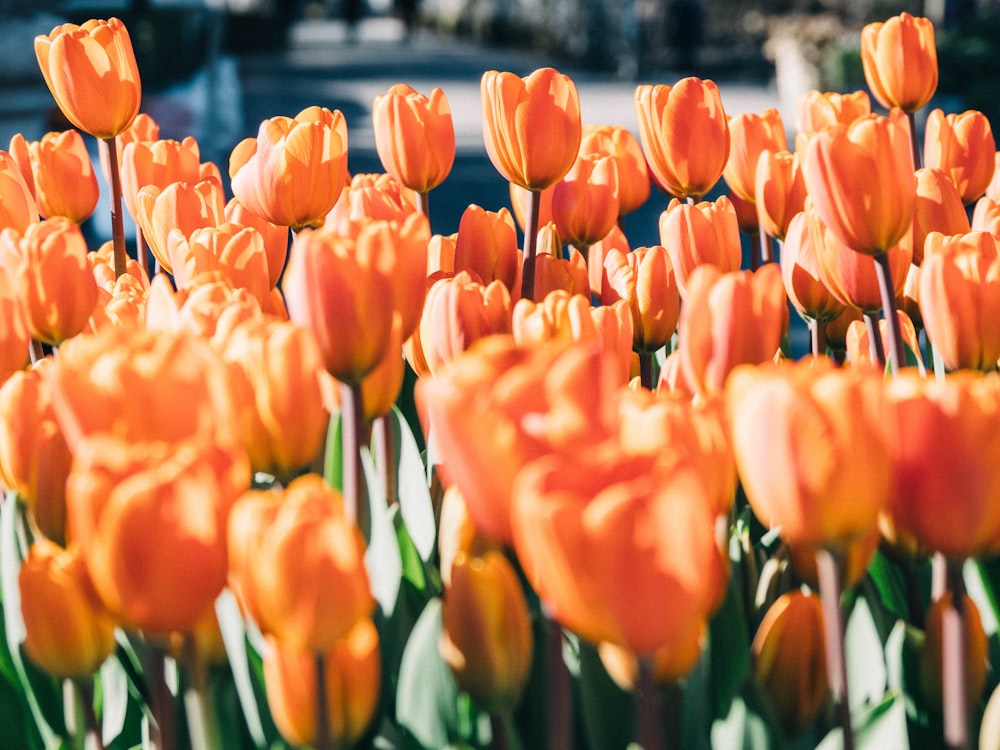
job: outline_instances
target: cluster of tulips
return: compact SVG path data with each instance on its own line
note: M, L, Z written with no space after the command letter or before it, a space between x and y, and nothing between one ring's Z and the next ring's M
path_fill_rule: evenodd
M345 117L320 106L268 121L231 151L228 201L220 168L201 161L196 141L159 139L156 122L140 112L141 86L128 32L118 19L60 26L34 41L42 75L73 129L30 142L16 135L0 158L0 574L5 638L0 646L0 711L17 747L274 748L611 747L895 747L1000 748L1000 695L996 691L1000 584L1000 375L1000 178L991 126L981 112L927 113L919 140L916 114L932 100L939 79L932 24L905 13L862 30L863 70L881 115L867 93L810 92L800 100L793 150L777 110L727 117L717 85L694 77L635 89L638 137L618 126L583 126L574 82L549 67L525 77L490 71L481 80L485 150L510 187L511 209L468 206L454 235L432 234L429 195L450 173L456 148L448 100L439 88L426 96L401 83L374 100L373 123L384 174L349 174ZM670 196L659 222L660 246L630 248L620 220L650 198L651 184ZM79 226L97 206L100 170L111 190L112 240L90 249ZM790 308L808 322L812 348L791 361ZM132 253L124 235L122 204L138 226ZM99 139L100 166L92 167L83 134Z

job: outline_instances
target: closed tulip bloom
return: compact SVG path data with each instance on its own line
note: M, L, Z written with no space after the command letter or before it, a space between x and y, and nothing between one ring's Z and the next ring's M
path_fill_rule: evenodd
M669 342L676 328L680 310L680 298L676 278L669 255L661 245L648 248L639 248L627 255L613 249L605 260L607 287L602 297L602 303L611 304L619 299L626 300L630 307L633 324L633 348L640 352L654 352Z
M531 671L533 644L530 616L520 580L512 565L501 550L488 550L481 556L461 554L451 565L449 583L444 592L443 617L443 634L440 646L442 657L449 666L460 689L470 694L480 706L493 711L512 710L517 706Z
M857 252L873 255L883 253L900 241L912 225L916 186L908 126L904 115L897 110L889 117L871 115L860 118L849 126L833 128L819 133L809 141L802 167L807 188L814 207L831 231L846 245Z
M551 68L540 68L524 78L508 72L486 71L481 80L484 137L487 153L494 166L506 180L530 191L541 191L559 181L570 169L577 156L582 134L579 96L572 79Z
M613 248L627 254L631 249L627 238L622 230L616 225L605 237L590 245L587 250L587 264L591 295L600 299L605 277L604 260Z
M381 360L391 332L393 313L392 281L379 265L371 246L336 236L325 230L301 231L295 238L285 276L284 289L290 317L295 323L311 330L319 343L327 370L337 379L350 384L359 383Z
M225 196L220 182L212 177L195 183L175 182L163 189L150 184L140 189L136 203L137 214L135 218L153 255L167 273L172 273L173 269L168 249L168 236L172 230L179 230L184 237L189 237L195 229L216 226L225 222Z
M820 598L797 591L782 594L768 609L757 631L752 646L754 676L767 693L785 731L793 738L809 725L829 699L824 640L823 610Z
M919 280L920 310L928 337L949 370L961 369L994 370L1000 358L1000 241L995 235L984 232L975 232L947 237L936 232L928 236L927 249Z
M401 319L397 312L394 316L391 336L383 357L372 371L360 383L360 408L362 420L365 424L369 424L391 412L397 401L402 387L405 371ZM343 390L335 379L328 378L324 391L324 403L329 413L337 413L341 408Z
M619 190L619 216L625 216L643 205L649 197L651 188L648 167L640 143L630 131L620 126L603 125L599 126L584 126L580 150L580 156L593 154L612 157L617 167Z
M868 93L863 90L845 93L810 90L800 96L796 104L796 129L798 133L808 137L834 124L849 125L855 120L871 113L871 103Z
M62 216L80 224L93 213L99 198L99 189L97 177L82 137L76 129L67 131L46 133L40 141L25 143L32 180L28 185L32 187L39 214L44 218Z
M916 17L904 12L882 23L870 23L863 28L861 34L861 53L865 79L875 98L888 109L897 107L908 113L912 113L924 106L934 96L938 83L938 65L933 23L928 18Z
M570 248L568 258L562 258L562 241L553 223L541 228L538 240L538 251L535 274L535 294L542 299L554 290L561 289L573 294L586 294L589 289L589 274L584 255L575 248Z
M270 522L256 526L257 538L246 541L255 552L242 572L241 592L251 603L250 610L257 614L261 630L298 650L325 651L350 632L359 621L372 615L375 603L370 591L368 575L364 564L365 542L358 527L345 515L343 498L338 491L328 487L319 475L304 475L292 481L283 492L283 500ZM240 499L238 505L252 500L255 491Z
M1000 477L996 470L1000 444L995 427L1000 411L1000 383L994 374L985 375L971 372L954 373L941 380L919 377L914 373L906 371L886 383L886 431L892 469L893 489L888 510L896 526L913 537L927 549L955 558L974 557L996 550L1000 527L1000 505L996 501L1000 487Z
M378 632L371 619L363 619L343 638L322 652L326 702L324 723L328 729L328 738L334 747L351 747L365 732L378 709L382 671ZM275 638L268 638L263 656L263 671L269 709L278 730L287 741L299 747L314 746L318 739L320 720L316 714L318 682L316 653L295 648Z
M717 85L712 81L690 77L679 80L676 85L641 85L636 88L634 96L641 143L648 162L651 177L660 189L676 198L700 197L708 193L720 178L728 161L730 150L729 124Z
M268 276L271 289L277 287L283 273L288 251L289 237L289 228L285 226L274 224L258 216L247 209L234 198L226 204L224 215L225 221L244 227L256 229L260 234L263 240L265 254L267 258Z
M235 289L245 289L263 305L267 302L271 289L263 238L257 230L227 223L221 225L196 229L186 238L180 230L171 230L167 237L167 250L175 283L179 289L198 283L207 275L218 274L230 281Z
M711 266L700 267L693 272L680 316L678 328L681 362L686 378L699 394L705 395L722 390L731 371L739 364L756 364L772 360L779 349L787 318L787 305L779 267L769 262L755 272L745 271L723 273Z
M924 255L924 246L927 235L932 232L939 232L945 235L965 234L971 231L970 222L960 195L954 183L944 171L929 166L916 171L917 181L913 236L913 265L921 266ZM975 227L980 230L986 227Z
M175 182L196 183L202 180L200 152L196 139L189 136L180 141L170 139L160 140L139 140L131 141L122 147L120 166L123 202L134 220L138 215L137 197L140 189L150 184L164 190Z
M227 573L226 525L231 506L250 484L251 472L243 450L211 443L205 436L190 437L177 443L131 443L103 434L79 444L67 486L69 538L79 546L92 582L103 604L124 625L155 636L191 629L225 586Z
M784 241L792 218L804 208L807 192L798 155L785 151L773 152L767 151L762 153L757 164L755 190L757 217L760 228L771 236Z
M777 109L771 108L759 114L751 112L737 115L729 120L730 148L729 157L723 175L731 190L744 199L752 203L757 201L757 166L760 156L765 152L781 152L787 150L787 141L781 116Z
M808 546L843 546L866 537L875 528L879 515L889 500L890 464L881 422L883 403L880 374L872 370L839 369L821 358L797 363L741 368L733 373L725 391L732 425L732 437L740 479L756 515L767 526L780 527L780 534L792 544Z
M97 302L97 286L88 260L86 243L79 227L68 219L57 217L29 226L23 237L8 236L17 243L22 260L17 282L29 332L35 338L56 346L78 334L85 326Z
M725 273L740 269L742 254L736 210L727 196L722 196L713 202L704 202L694 205L673 200L659 218L660 244L666 248L670 256L677 278L681 296L685 298L688 279L696 267L703 264L713 265Z
M35 37L34 48L43 77L61 112L79 129L100 139L114 138L130 126L138 114L141 97L140 78L130 37L124 24L117 18L106 20L90 20L82 25L63 24L54 28L50 34Z
M486 210L475 204L470 204L464 211L461 217L455 244L454 272L467 271L475 275L484 285L499 280L511 293L516 289L520 266L517 237L514 220L506 207L494 212Z
M387 173L363 173L354 175L342 192L340 197L323 221L323 227L345 237L354 237L369 220L381 220L402 222L412 214L417 212L415 193Z
M230 157L229 172L235 197L251 211L273 223L297 229L308 226L319 226L339 198L347 178L347 156L348 140L346 120L341 112L314 106L302 110L294 118L277 117L262 121L257 137L244 140L235 147Z
M27 183L16 160L8 152L0 151L0 230L10 228L22 233L27 230L28 226L39 220L39 211L33 195L33 189Z
M440 88L434 88L429 97L421 94L406 84L395 84L383 95L376 96L373 106L373 115L376 149L384 168L405 186L419 193L426 193L441 184L451 171L455 155L455 136L451 112L446 96Z
M791 220L780 257L783 284L790 302L801 316L824 324L841 314L846 305L832 294L825 284L805 212L800 212Z
M22 304L16 293L11 273L0 264L0 386L13 374L24 367L28 360L28 347L29 337Z
M559 235L564 241L578 248L586 247L604 237L616 224L620 212L619 201L619 180L616 163L611 157L581 156L575 162L567 174L555 185L552 208L552 217Z
M441 235L433 235L428 243L426 275L428 278L435 274L440 272L447 276L455 274L454 261L457 239L457 233L449 236Z
M33 663L52 675L61 678L87 678L93 675L116 647L114 633L115 623L95 596L78 548L64 549L55 543L42 538L32 545L18 575L18 580L25 631L24 649Z
M996 143L989 120L981 111L969 110L959 114L945 114L941 109L935 109L928 115L924 136L924 156L927 167L940 169L948 174L956 186L964 204L969 206L981 197L992 180L995 169L995 161L990 157L996 153Z

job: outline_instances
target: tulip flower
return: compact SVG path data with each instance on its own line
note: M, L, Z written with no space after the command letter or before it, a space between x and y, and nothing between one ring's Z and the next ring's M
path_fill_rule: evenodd
M888 109L899 108L908 113L912 113L924 106L934 96L938 83L938 65L933 23L928 18L916 17L904 12L884 22L870 23L863 28L861 34L861 55L866 82L877 100Z
M570 248L567 259L562 257L563 244L553 222L541 229L538 236L539 250L537 258L535 294L543 299L551 292L558 289L564 290L572 294L586 294L589 289L589 274L584 255L575 248Z
M256 138L248 138L236 145L230 157L229 172L235 197L251 211L273 223L296 229L319 226L339 198L347 178L347 153L348 141L346 120L341 112L315 106L302 110L294 118L277 117L262 121Z
M984 194L975 204L970 225L970 231L985 231L1000 235L1000 202ZM964 232L943 232L947 234L966 233Z
M438 273L448 276L455 274L454 261L457 239L457 233L449 236L439 235L433 235L428 243L426 275L428 278Z
M995 172L995 161L990 157L996 153L996 144L988 118L981 111L969 110L959 114L944 114L942 110L936 109L929 114L925 127L924 156L927 167L940 169L947 173L956 186L964 204L971 205L984 194Z
M55 543L42 538L32 545L18 575L18 580L25 631L24 648L32 662L54 676L62 678L89 678L115 650L114 622L94 595L78 546L66 550Z
M994 156L994 162L995 166L992 178L986 189L985 195L994 200L1000 199L1000 171L996 168L1000 163L1000 151L997 151Z
M249 227L257 230L263 239L268 271L270 286L273 290L277 286L283 273L287 255L289 240L289 227L274 224L258 216L247 209L235 199L231 199L226 205L224 213L225 221L244 227Z
M1000 355L1000 254L1000 241L994 234L979 232L947 237L933 231L928 237L926 253L919 280L920 310L929 339L949 370L964 368L988 371L996 369Z
M27 230L28 226L39 220L39 211L33 195L33 190L27 183L18 163L8 152L0 151L0 229L11 228L21 233Z
M483 284L488 284L496 280L500 281L512 294L517 292L516 286L519 270L517 237L513 218L505 207L496 212L489 211L471 203L462 214L455 243L454 272L467 271L476 275Z
M301 231L294 240L285 276L284 288L291 320L313 331L320 345L327 371L341 382L356 384L379 363L391 333L393 314L392 281L380 265L377 251L374 245L335 236L329 230Z
M730 372L739 364L756 364L772 360L779 349L787 318L787 307L780 271L776 264L766 264L755 272L748 271L723 273L711 266L698 267L692 274L678 324L679 346L682 367L687 381L700 394L705 395L722 390Z
M917 181L913 237L913 265L918 266L922 265L926 236L932 232L939 232L945 235L965 234L971 231L970 223L959 192L947 173L937 168L925 167L916 171ZM975 227L982 230L987 227Z
M650 194L650 181L648 167L640 143L630 131L620 126L603 125L601 126L584 126L580 149L580 156L591 155L610 156L617 166L619 193L619 219L645 204Z
M753 510L764 524L777 528L790 543L808 546L845 546L870 534L890 496L890 465L881 423L882 395L879 372L836 368L824 360L807 360L800 363L741 368L733 372L725 390L732 421L732 437L739 475Z
M28 143L20 136L24 148L20 158L15 150L11 152L16 160L27 157L28 165L20 165L23 173L31 176L29 186L32 190L39 212L43 218L62 216L80 224L93 213L99 199L99 188L95 172L82 137L76 129L67 131L47 133L38 141Z
M28 360L28 349L29 335L24 317L24 312L21 302L16 295L14 283L10 273L0 263L0 386L13 374L24 367Z
M774 152L766 151L760 155L756 168L755 191L757 218L761 231L782 241L785 240L789 224L794 216L803 209L807 193L798 155L783 151Z
M429 97L420 94L408 85L396 84L383 95L376 96L373 106L373 115L376 150L385 169L402 184L420 194L425 194L442 183L451 171L455 155L455 136L451 113L447 98L440 88L434 88Z
M804 317L824 324L838 316L845 306L825 285L818 255L808 223L808 215L801 211L790 221L780 260L783 281L788 298L797 311Z
M730 150L729 124L717 85L712 81L690 77L679 80L675 86L643 84L636 88L634 97L642 147L647 159L651 177L660 189L677 199L698 198L708 193L722 174L728 161Z
M501 550L487 550L482 556L460 554L452 561L448 583L444 592L443 617L443 635L440 647L442 656L451 669L459 688L472 696L480 706L492 711L510 711L517 706L531 672L533 644L530 618L521 583L513 567Z
M373 613L374 603L364 562L365 542L357 525L346 516L343 498L339 492L328 487L318 475L305 475L292 481L283 492L283 499L272 513L266 497L258 499L262 491L252 491L240 499L233 511L234 519L247 512L238 508L250 503L270 519L268 523L248 525L244 523L234 528L257 531L254 538L237 539L230 528L230 540L237 550L254 550L253 555L241 557L246 564L234 571L241 591L263 632L274 636L286 644L300 650L325 651L348 634L357 623Z
M680 311L680 297L676 278L669 255L661 245L648 248L640 248L627 254L612 249L605 260L605 268L607 285L602 294L602 304L611 304L620 299L626 300L631 308L634 335L633 344L636 351L643 353L653 352L667 344L675 331Z
M604 260L613 248L627 254L631 249L625 233L616 225L605 237L590 245L587 251L587 264L591 295L596 298L600 298L604 283Z
M181 230L171 230L167 237L167 252L176 285L182 289L196 283L206 275L216 273L228 279L234 288L247 290L264 306L268 299L271 289L263 238L257 230L227 223L218 226L199 228L192 231L189 237L185 237Z
M345 237L354 237L369 220L381 220L402 222L417 210L415 194L390 175L385 173L361 173L353 176L322 223L323 227Z
M765 152L781 152L787 150L787 142L783 123L778 109L770 108L760 114L754 113L743 113L730 118L729 125L730 147L729 156L723 176L731 190L747 201L755 203L757 199L756 176L760 156Z
M679 638L678 642L658 649L650 656L645 657L650 665L651 675L656 686L668 685L682 679L694 669L701 657L705 632L703 627L693 627L686 637ZM629 649L603 641L598 647L598 652L602 665L616 685L624 691L633 692L640 688L640 666L638 656Z
M156 259L167 273L172 273L173 269L168 248L168 235L173 230L179 230L184 237L189 237L195 229L221 225L225 220L225 196L220 182L212 177L195 183L176 182L163 189L150 184L140 189L136 203L136 222L141 229L145 240Z
M350 747L362 736L374 717L379 704L380 685L382 679L378 632L371 619L363 619L343 638L319 654L294 648L274 638L267 639L263 659L263 670L268 706L277 728L285 739L296 746L321 746L322 741L333 747ZM322 658L326 717L317 717L319 672L317 665L318 658ZM319 726L326 726L327 736L321 738Z
M140 79L130 37L123 23L117 17L106 20L90 20L82 25L64 24L57 26L47 35L36 36L34 44L35 52L44 79L61 111L77 128L100 139L114 138L128 128L138 114L141 95Z
M798 134L806 139L834 124L849 125L855 120L871 113L871 104L868 92L861 90L848 93L828 92L810 90L801 95L796 104L796 127ZM799 149L799 137L796 141L796 152L802 153L803 149Z
M619 180L616 163L610 156L579 156L569 171L555 186L552 199L552 218L561 239L579 249L586 247L606 236L616 224L620 212L619 199Z
M870 337L873 331L866 323L857 320L848 325L845 344L848 361L855 367L872 366L882 370L883 363L874 361ZM907 357L915 359L918 367L924 365L914 323L906 312L898 309L896 314L904 343L907 349ZM886 352L888 345L888 322L884 318L878 321L877 329L882 350Z
M659 221L660 244L667 249L676 274L682 299L686 296L689 277L697 266L709 263L724 272L739 270L742 252L735 208L729 198L723 196L712 202L703 202L693 205L674 200L661 215Z
M149 184L163 191L175 182L196 183L204 179L199 148L196 140L190 136L181 140L132 140L122 147L120 170L124 204L134 220L138 217L138 191Z

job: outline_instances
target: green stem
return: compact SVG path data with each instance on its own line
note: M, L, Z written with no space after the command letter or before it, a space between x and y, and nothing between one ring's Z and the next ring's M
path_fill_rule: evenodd
M376 463L381 473L387 506L391 508L398 500L398 470L395 459L395 438L392 421L392 414L377 418L374 423L372 439Z
M640 746L645 750L661 750L663 746L663 732L659 697L657 692L651 659L643 656L638 659L638 677L635 692L635 696L637 716L637 738Z
M969 731L968 698L966 690L966 651L964 619L966 615L966 591L962 572L963 560L948 559L946 571L946 588L951 594L951 602L942 615L942 641L943 663L942 675L944 727L945 744L948 750L967 750L969 746Z
M126 273L127 258L122 210L122 190L116 137L111 137L100 140L107 152L111 187L111 199L110 204L112 231L114 270L117 278Z
M880 331L877 318L875 313L864 312L862 313L869 339L870 355L873 363L884 369L886 360Z
M841 553L822 547L817 553L816 559L817 573L824 616L824 638L826 654L828 685L837 709L838 721L842 731L844 750L854 750L854 736L851 721L844 642L844 627L841 603L844 558Z
M363 420L360 384L341 384L343 472L343 483L342 492L344 497L347 516L357 524L366 540L370 540L371 534L370 521L361 452L364 425Z
M186 711L190 741L192 750L219 750L223 747L220 730L209 686L206 666L200 656L193 635L187 634L184 638L184 658L189 683L184 692L184 703Z
M150 701L150 709L152 714L151 735L153 746L158 750L173 750L178 747L177 738L176 703L166 681L165 660L166 656L165 649L159 646L154 646L150 649L148 666Z
M570 675L563 657L563 633L560 624L546 613L547 637L548 701L549 715L548 738L548 750L570 750L573 746L571 715L571 686Z
M520 297L534 301L536 256L537 250L537 237L539 228L541 200L541 192L533 189L528 206L525 224L522 281Z
M897 312L898 307L893 286L888 254L884 252L874 256L876 273L883 305L883 314L887 322L888 340L887 360L891 355L893 373L897 372L904 366L906 361L901 328Z

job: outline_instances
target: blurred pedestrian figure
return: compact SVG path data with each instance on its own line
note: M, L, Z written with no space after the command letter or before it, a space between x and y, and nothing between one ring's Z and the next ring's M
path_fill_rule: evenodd
M403 21L405 29L405 40L409 41L417 25L419 0L394 0L394 9L397 16Z
M347 26L347 35L348 41L353 42L357 40L358 26L364 12L364 0L342 0L341 7L341 15Z

